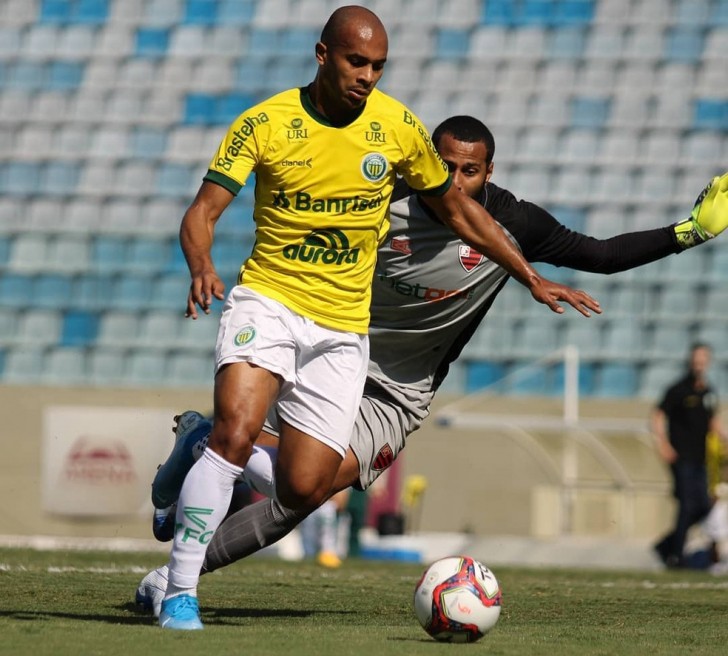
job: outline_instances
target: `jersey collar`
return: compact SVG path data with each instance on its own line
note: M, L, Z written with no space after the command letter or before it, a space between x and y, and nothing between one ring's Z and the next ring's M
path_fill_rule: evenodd
M310 117L319 123L327 127L342 128L349 126L359 118L366 108L366 102L351 115L351 119L345 122L334 124L326 117L321 114L316 108L310 96L310 84L309 86L300 88L300 101L304 109Z

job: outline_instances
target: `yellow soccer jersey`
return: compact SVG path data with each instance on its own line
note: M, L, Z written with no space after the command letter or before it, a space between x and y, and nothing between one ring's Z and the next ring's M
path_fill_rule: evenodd
M366 334L369 321L370 288L378 243L389 222L389 201L397 174L402 175L413 189L432 194L445 194L451 179L429 136L415 116L394 99L374 89L360 113L347 125L334 127L317 112L305 88L286 91L244 112L232 125L211 163L205 179L221 185L236 195L252 170L256 175L255 203L256 243L241 272L238 282L282 303L294 311L328 327Z

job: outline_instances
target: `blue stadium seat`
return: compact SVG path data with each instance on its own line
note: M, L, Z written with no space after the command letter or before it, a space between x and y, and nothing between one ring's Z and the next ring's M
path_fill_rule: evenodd
M527 361L522 363L517 363L508 367L507 374L508 378L503 382L503 391L507 394L518 396L532 396L534 395L543 396L553 393L549 384L549 372L547 367L540 366L527 369L522 366L529 363Z
M72 22L94 25L101 25L106 22L108 14L108 0L77 0L74 4L74 10L71 17Z
M39 22L56 24L69 22L72 12L72 4L71 0L42 0L40 9Z
M72 293L73 303L74 307L79 309L96 311L108 309L113 302L112 294L113 286L113 279L110 275L86 274L78 277L74 282Z
M728 0L714 0L709 20L710 24L716 26L728 26Z
M73 284L70 277L56 274L44 274L35 278L32 288L32 299L35 306L56 309L65 309L73 304L73 299L72 294Z
M228 126L243 112L257 103L253 95L244 93L229 93L217 98L212 119L213 124Z
M728 129L728 101L720 99L703 98L699 98L694 101L694 113L693 124L695 128L715 129L719 130L724 129Z
M51 162L43 168L41 176L41 188L44 193L50 195L72 195L77 188L80 177L80 168L78 164L67 162Z
M637 371L633 365L623 364L604 364L598 373L595 377L595 383L594 392L596 396L603 397L616 397L620 398L631 397L636 394L638 385L638 376Z
M436 51L435 56L439 59L462 59L467 56L470 46L469 32L465 31L439 29L436 33Z
M48 82L48 70L45 64L37 62L18 61L8 67L6 74L6 86L13 90L28 91L36 91L45 88Z
M0 380L2 380L4 376L5 366L6 356L6 352L4 349L0 349Z
M53 90L64 91L71 91L77 89L81 84L85 68L83 63L55 61L50 63L48 74L48 88Z
M696 62L701 58L705 44L704 37L702 29L681 26L673 28L669 32L665 52L665 58L669 60L683 62Z
M595 4L594 0L561 0L558 2L554 3L551 24L557 26L565 25L569 26L574 25L588 25L592 20L594 16Z
M147 27L138 29L136 35L136 41L135 54L138 56L144 56L161 57L166 56L169 45L169 30L162 28L151 28Z
M98 334L99 318L97 314L83 311L67 311L64 316L60 344L63 346L85 346L89 345L95 341Z
M481 16L481 24L488 27L500 25L511 26L515 24L516 20L516 4L511 0L490 0L487 2L483 3L483 10Z
M519 26L547 26L551 24L553 16L555 3L551 0L523 0L515 10L514 25Z
M14 343L15 343L18 326L18 311L12 308L0 308L0 347L5 347Z
M239 63L234 82L236 89L246 92L253 93L260 93L263 89L267 88L269 76L268 75L268 58L257 57L252 52L251 55L245 58Z
M641 355L643 346L644 338L640 325L633 319L628 317L622 320L610 321L605 328L603 333L602 352L602 356L606 358L632 358ZM604 312L609 312L606 308Z
M217 12L218 8L218 4L216 0L186 0L183 22L192 25L203 25L208 26L215 25L218 21Z
M226 273L229 274L237 273L244 259L241 253L240 245L236 241L227 240L214 242L211 252L212 258L218 271L222 274Z
M710 264L711 280L717 283L724 284L728 281L728 248L719 248L713 251L713 255Z
M54 310L40 309L28 309L19 316L15 342L19 345L47 346L57 344L61 335L62 325L62 318L60 313Z
M595 366L587 363L580 363L578 371L578 383L580 395L588 396L593 394L595 377ZM549 394L562 394L564 390L565 380L565 367L561 362L551 368L549 384Z
M131 156L143 159L158 159L162 158L166 150L167 136L167 131L163 129L150 127L138 127L133 129L129 137L129 147Z
M505 367L498 364L483 362L471 362L467 364L465 375L465 392L472 392L487 387L494 391L498 391L500 386L497 383L505 376Z
M711 0L678 0L674 16L676 25L685 26L696 26L701 27L705 26L710 18L710 14L711 4L720 4L718 3L712 3Z
M169 349L174 348L177 344L178 340L177 338L181 325L184 321L180 313L166 312L157 312L153 311L144 316L139 323L139 328L138 337L136 341L137 346L143 347Z
M10 241L7 237L0 237L0 269L4 268L6 263L9 261L10 251L11 253Z
M184 123L190 125L210 125L213 121L217 99L215 96L208 94L195 94L187 94L185 101Z
M682 363L666 362L653 362L646 367L641 378L639 386L639 395L657 402L661 398L668 386L672 384L680 377L684 374L684 366ZM686 350L687 344L682 345L682 352Z
M217 17L220 24L234 26L241 26L250 24L255 14L255 0L220 0L219 4Z
M320 34L320 30L303 28L292 28L287 30L282 31L279 41L279 55L296 58L310 56L313 54L313 50L314 44L318 41Z
M109 237L97 236L92 243L92 256L91 258L93 271L111 273L115 273L124 269L127 264L127 241L118 237Z

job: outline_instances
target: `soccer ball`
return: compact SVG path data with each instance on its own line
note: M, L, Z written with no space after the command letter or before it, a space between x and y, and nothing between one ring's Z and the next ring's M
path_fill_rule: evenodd
M416 587L414 598L415 612L420 623L426 632L438 641L453 642L473 642L484 636L497 623L501 608L501 590L493 573L481 563L467 556L443 558L431 564L424 573Z

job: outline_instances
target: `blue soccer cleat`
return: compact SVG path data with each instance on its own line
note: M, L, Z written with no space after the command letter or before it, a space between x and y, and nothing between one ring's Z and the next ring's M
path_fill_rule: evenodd
M173 430L176 434L175 444L166 462L158 468L152 486L152 501L155 508L162 510L177 502L183 482L188 472L205 450L212 427L212 422L196 411L187 411L175 417L176 426Z
M188 594L182 594L162 601L159 619L159 626L166 629L183 630L200 630L204 628L200 619L198 602L196 598Z

